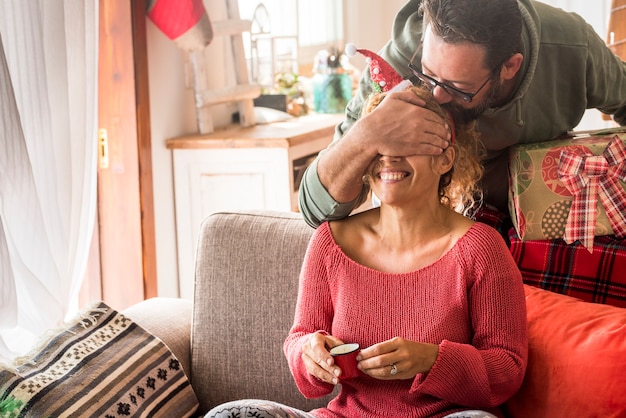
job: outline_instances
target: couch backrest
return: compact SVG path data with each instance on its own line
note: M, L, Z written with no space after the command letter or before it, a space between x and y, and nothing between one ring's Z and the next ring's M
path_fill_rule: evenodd
M273 400L306 410L327 404L328 398L307 401L297 390L282 350L283 342L293 322L301 264L313 229L306 225L300 214L295 213L246 211L213 214L204 221L200 233L196 261L191 350L191 380L200 402L200 412L204 412L216 405L231 400L250 398Z

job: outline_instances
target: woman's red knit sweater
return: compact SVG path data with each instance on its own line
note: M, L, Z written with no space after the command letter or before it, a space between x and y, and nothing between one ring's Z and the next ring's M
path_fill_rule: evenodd
M314 398L329 394L334 387L308 374L301 358L301 349L313 332L323 330L345 342L357 342L364 348L397 336L416 341L439 344L439 356L430 372L417 375L414 379L382 381L365 375L341 382L341 392L325 408L312 411L318 417L439 417L463 409L483 409L492 411L514 394L522 382L527 362L527 334L525 301L521 275L502 238L492 227L476 222L442 258L430 265L410 273L383 273L356 263L345 255L333 239L328 223L324 223L315 232L306 254L301 275L294 324L284 344L284 350L297 386L305 397Z

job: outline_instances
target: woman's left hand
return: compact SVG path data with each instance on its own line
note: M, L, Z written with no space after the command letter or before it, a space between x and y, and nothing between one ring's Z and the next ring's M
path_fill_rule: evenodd
M362 350L357 358L359 362L358 368L364 373L372 377L383 380L402 379L412 379L419 373L424 373L429 372L436 360L439 349L438 345L407 340L400 337L395 337L389 340L375 344Z

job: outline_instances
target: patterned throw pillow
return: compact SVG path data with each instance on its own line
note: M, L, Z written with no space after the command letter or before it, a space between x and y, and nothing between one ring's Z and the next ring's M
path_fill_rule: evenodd
M19 412L14 416L27 417L152 417L190 417L197 410L198 400L178 360L161 340L150 334L131 320L101 302L81 315L78 320L53 335L29 358L19 360L19 364L11 368L0 366L0 400L10 404Z

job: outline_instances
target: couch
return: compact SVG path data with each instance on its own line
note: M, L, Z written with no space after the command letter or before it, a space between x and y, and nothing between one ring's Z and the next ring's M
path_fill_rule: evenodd
M283 341L291 325L297 293L299 270L312 229L306 225L299 214L267 211L215 213L204 221L199 235L195 271L195 289L193 302L180 299L158 298L149 299L127 309L124 313L160 339L173 351L190 377L192 386L199 400L199 416L219 403L242 398L270 399L307 410L323 405L329 398L306 400L295 387L282 351ZM626 309L583 301L535 287L525 285L528 314L529 340L529 364L525 380L519 392L502 407L506 417L626 417Z

